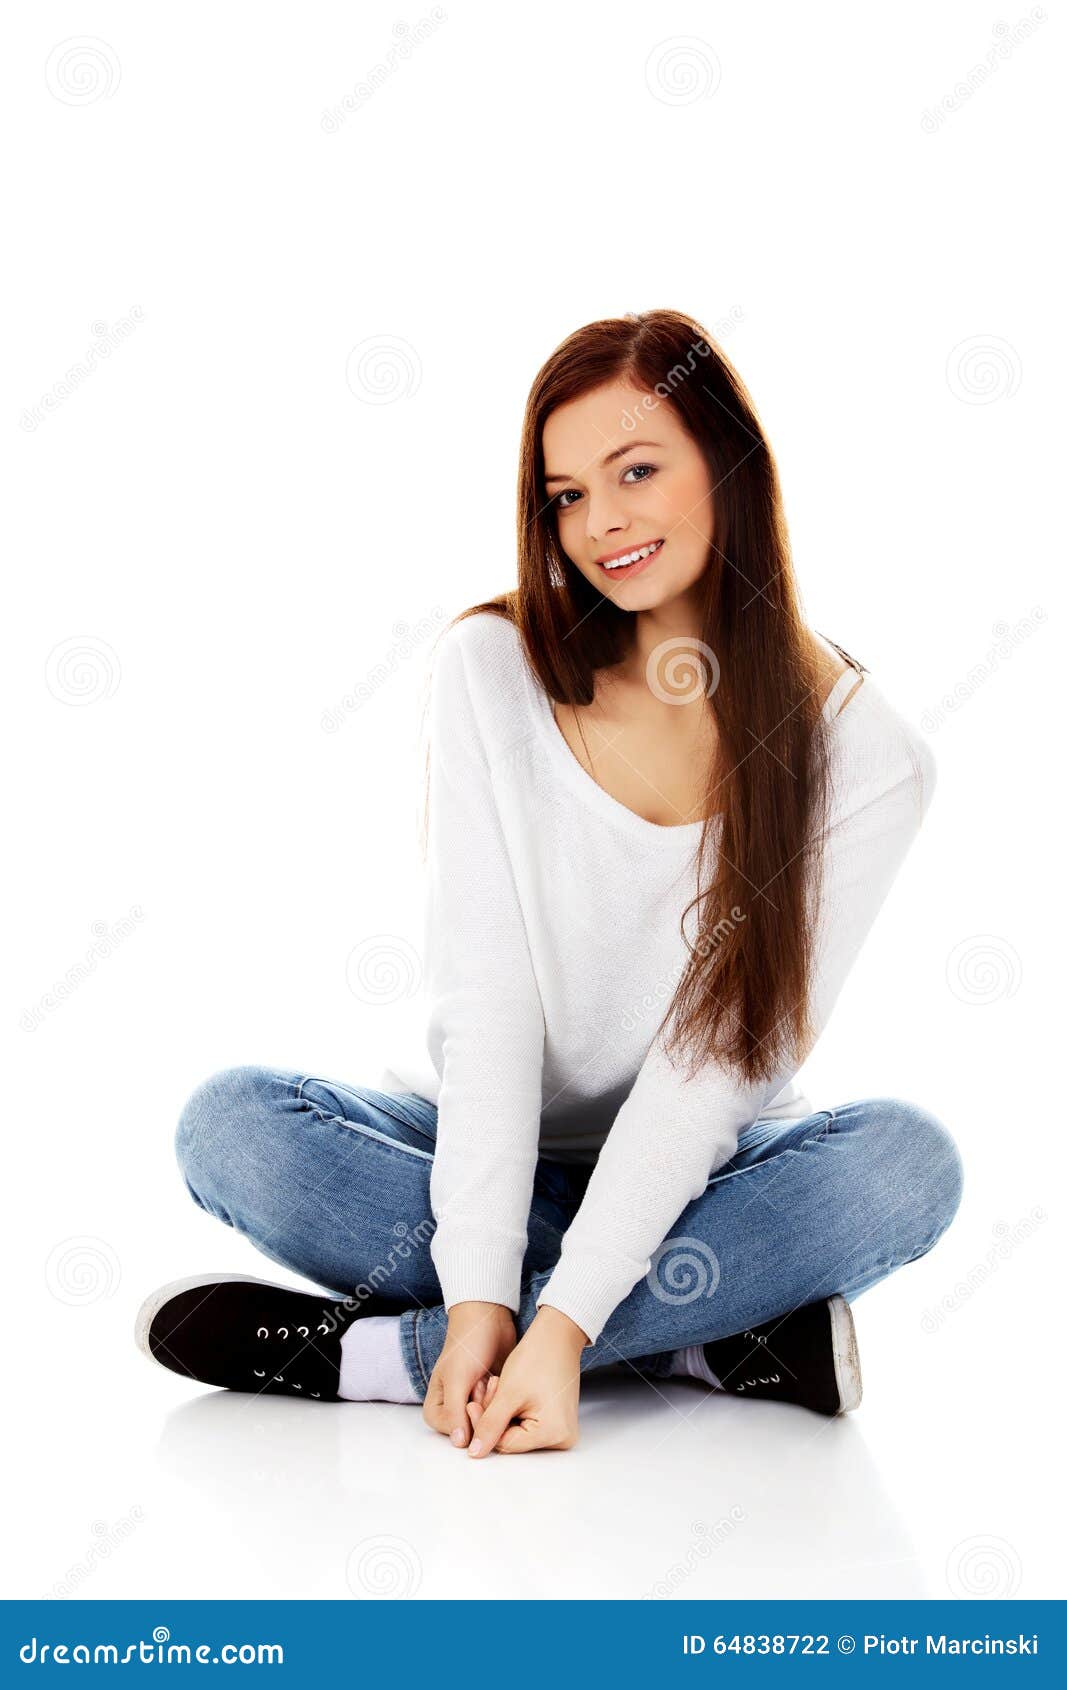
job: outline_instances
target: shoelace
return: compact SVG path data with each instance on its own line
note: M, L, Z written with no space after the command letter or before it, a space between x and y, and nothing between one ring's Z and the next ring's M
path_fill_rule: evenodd
M299 1325L294 1329L284 1326L276 1327L275 1336L282 1341L288 1340L291 1329L305 1339L305 1346L311 1342L311 1331L307 1325ZM273 1373L273 1382L282 1383L295 1392L303 1389L301 1383L286 1379L282 1373ZM270 1341L270 1329L264 1325L257 1327L257 1340ZM271 1368L260 1369L253 1367L252 1372L257 1379L266 1379ZM322 1334L328 1334L331 1329L325 1319L316 1330ZM313 1398L320 1398L320 1391L309 1390L308 1395ZM264 1361L269 1358L264 1354Z
M741 1394L748 1388L752 1388L758 1385L775 1385L781 1383L781 1375L776 1372L769 1376L765 1376L758 1374L753 1378L746 1376L741 1383L734 1386L735 1393ZM750 1340L758 1344L767 1344L767 1337L758 1333L746 1330L743 1335L745 1340Z

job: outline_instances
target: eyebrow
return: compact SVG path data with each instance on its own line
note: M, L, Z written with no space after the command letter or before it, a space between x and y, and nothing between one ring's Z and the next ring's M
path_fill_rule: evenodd
M601 461L601 467L606 467L627 453L638 447L659 447L661 443L648 440L634 440L610 453ZM572 476L557 474L546 474L545 479L546 484L555 482L577 479Z

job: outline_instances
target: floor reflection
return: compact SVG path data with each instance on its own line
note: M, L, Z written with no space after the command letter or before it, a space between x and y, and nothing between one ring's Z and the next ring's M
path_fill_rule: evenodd
M197 1500L205 1521L224 1516L230 1543L223 1551L209 1526L202 1536L195 1594L448 1598L469 1596L641 1598L930 1596L912 1538L882 1484L857 1415L830 1420L789 1405L738 1401L685 1380L656 1384L607 1371L583 1381L581 1444L572 1451L493 1457L476 1464L424 1425L417 1408L379 1404L307 1404L284 1398L206 1391L166 1417L156 1452L161 1471ZM228 1585L226 1565L240 1574Z

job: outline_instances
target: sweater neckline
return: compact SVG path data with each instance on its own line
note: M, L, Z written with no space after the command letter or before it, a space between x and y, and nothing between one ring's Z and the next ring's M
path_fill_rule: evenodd
M704 819L678 824L660 824L640 815L605 790L581 764L568 744L554 715L552 701L536 674L527 668L536 706L536 718L541 738L564 778L585 802L637 838L684 844L687 848L699 838L705 825ZM840 703L845 693L855 682L856 673L847 663L824 703L822 714L827 723L833 723L840 713ZM715 835L721 831L723 812L719 810L708 819L708 824ZM823 636L812 630L822 646L834 656L841 656Z

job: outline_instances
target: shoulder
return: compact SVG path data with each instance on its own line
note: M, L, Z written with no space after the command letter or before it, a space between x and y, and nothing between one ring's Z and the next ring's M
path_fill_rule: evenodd
M434 648L435 655L446 651L459 654L468 666L475 667L480 663L491 663L503 657L513 657L516 650L521 644L517 628L509 617L495 612L479 610L473 613L456 617L437 638Z
M839 693L832 707L832 714L836 716L846 707L863 682L863 675L835 653L830 653L816 643L815 649L818 671L818 695L820 706L825 708L834 694ZM851 678L851 685L843 679L847 676Z
M924 817L937 783L937 762L930 742L906 712L882 688L868 670L855 690L849 689L848 703L830 721L833 804L851 809L894 789L908 794Z
M436 639L431 656L432 671L450 675L462 675L472 696L496 690L507 692L518 686L526 667L521 639L514 623L504 616L493 612L479 611L456 619Z
M431 690L445 708L472 708L488 748L499 753L533 732L533 683L517 627L509 618L487 610L456 618L435 640L430 659Z

